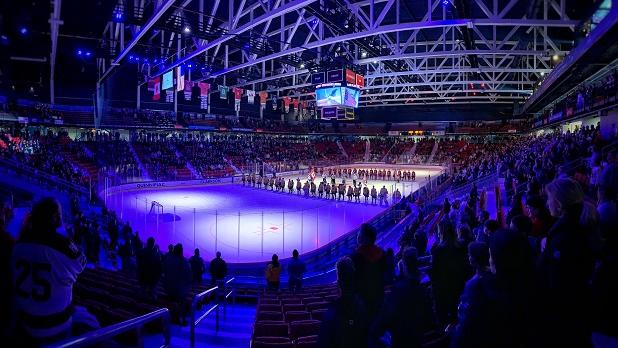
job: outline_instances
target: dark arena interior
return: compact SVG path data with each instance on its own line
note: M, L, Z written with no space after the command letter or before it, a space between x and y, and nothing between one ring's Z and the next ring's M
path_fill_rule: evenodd
M4 347L39 347L464 348L618 348L618 0L8 0L0 4L0 345Z

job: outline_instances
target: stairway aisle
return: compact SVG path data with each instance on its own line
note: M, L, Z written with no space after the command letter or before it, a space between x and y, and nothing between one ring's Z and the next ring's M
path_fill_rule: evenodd
M195 347L222 348L248 348L250 344L252 330L256 314L256 304L228 304L227 309L227 314L224 318L222 307L220 313L219 332L215 330L216 317L214 312L204 319L196 329L196 338ZM171 333L172 337L171 348L190 347L190 330L189 326L182 327L177 325L172 325ZM162 343L162 338L161 334L145 336L145 348L160 347Z

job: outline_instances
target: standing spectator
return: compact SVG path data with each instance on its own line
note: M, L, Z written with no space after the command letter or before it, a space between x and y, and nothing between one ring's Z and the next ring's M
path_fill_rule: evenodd
M331 303L322 321L319 334L317 347L322 348L363 348L367 347L367 340L369 323L367 314L364 303L357 294L355 290L355 286L356 272L353 261L348 257L344 257L339 259L336 265L337 279L337 283L341 293L340 297Z
M402 279L394 285L390 294L386 299L370 331L371 346L379 346L378 341L385 331L390 331L392 339L391 348L421 348L423 335L433 324L431 305L425 288L420 285L420 275L418 269L417 252L415 248L406 248L403 253L402 259L403 271Z
M273 254L271 261L267 266L265 272L265 276L268 290L278 291L280 284L280 276L282 268L278 260L278 254Z
M0 206L0 284L5 284L0 287L0 340L3 340L9 336L13 328L13 304L12 302L13 294L11 264L11 257L15 243L13 237L7 232L6 227L9 221L12 217L12 207L6 202L2 202Z
M530 217L532 222L532 228L530 232L530 236L538 239L546 237L549 230L553 224L554 220L546 206L545 201L539 196L528 196L526 200L526 206Z
M545 187L548 197L548 204L550 212L557 220L549 231L545 248L540 256L539 268L543 281L542 287L546 308L548 341L557 346L568 346L587 347L591 346L591 332L588 312L590 307L588 303L589 290L588 285L594 265L594 260L589 242L593 232L587 227L583 219L589 215L589 207L584 201L584 193L580 185L572 179L556 179Z
M156 300L156 288L161 276L162 269L161 258L155 244L155 239L151 237L147 239L146 247L140 250L137 255L137 277L143 292L147 298Z
M209 267L209 271L211 278L211 284L213 285L223 280L227 275L227 265L225 261L221 257L221 252L217 251L216 256L210 263Z
M294 249L292 255L292 259L288 265L289 283L290 291L295 293L301 290L302 286L303 275L306 271L306 267L304 262L299 259L299 254L298 250Z
M597 195L598 199L598 203L597 210L599 217L600 232L602 237L604 238L607 244L616 247L618 244L618 233L616 229L618 225L618 214L614 189L606 186L599 187Z
M185 316L187 311L187 303L186 298L191 287L192 279L192 273L190 264L184 257L182 244L179 243L174 246L172 254L165 258L163 270L164 272L164 286L167 294L171 301L175 302L179 307L179 320L181 325L186 325L186 320Z
M197 247L194 251L194 255L189 259L189 263L190 263L193 275L193 282L199 284L202 282L202 278L204 273L205 273L205 269L204 262L200 255L200 251Z
M456 317L457 305L465 283L469 276L470 271L467 265L466 247L460 246L457 241L454 228L452 222L447 219L443 219L438 226L439 243L432 251L432 267L429 273L432 283L432 289L434 296L436 311L440 324L445 326L454 321Z
M458 322L450 347L490 348L499 347L526 347L535 342L535 331L542 326L534 320L533 310L532 265L525 238L519 232L507 230L499 230L492 236L489 249L489 258L486 253L486 247L481 243L471 243L470 248L470 261L476 269L476 275L467 282L459 305ZM487 273L487 257L489 261L491 273Z
M14 248L11 263L14 277L15 301L19 327L34 341L24 345L36 345L49 343L71 335L72 326L78 323L78 318L82 318L93 323L89 326L97 327L98 323L81 307L75 308L72 304L72 294L73 286L86 264L86 258L73 242L56 231L62 224L62 216L60 204L54 198L44 198L33 206L31 213L27 218L18 241Z
M375 244L377 233L376 229L367 222L361 225L357 238L359 246L351 257L354 263L356 283L355 284L358 294L364 302L368 313L371 318L375 317L382 304L384 293L384 282L386 270L386 256L383 250Z

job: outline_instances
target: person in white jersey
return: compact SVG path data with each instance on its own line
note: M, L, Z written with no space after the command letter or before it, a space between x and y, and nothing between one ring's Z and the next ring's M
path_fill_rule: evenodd
M15 245L11 260L18 328L36 345L45 344L71 336L74 318L92 328L98 327L96 320L83 308L75 308L72 303L72 291L78 275L83 271L86 265L86 258L82 252L70 239L58 233L57 229L62 225L61 208L58 202L52 198L44 198L34 205L30 214L27 218L18 241Z

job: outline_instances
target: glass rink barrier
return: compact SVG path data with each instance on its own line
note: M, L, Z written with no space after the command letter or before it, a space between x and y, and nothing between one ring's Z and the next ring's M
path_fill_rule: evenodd
M353 230L388 207L376 205L303 197L292 194L247 188L240 185L210 186L168 190L121 190L103 195L106 206L116 214L119 220L130 223L133 231L138 231L140 238L145 241L149 237L154 237L162 252L166 252L169 244L182 243L187 257L198 247L203 257L212 257L218 250L228 262L242 263L270 260L273 254L288 258L296 248L301 254L316 249Z

